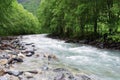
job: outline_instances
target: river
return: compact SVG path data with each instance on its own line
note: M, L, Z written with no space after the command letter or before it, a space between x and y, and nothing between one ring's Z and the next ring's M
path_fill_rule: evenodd
M57 55L59 59L59 64L63 65L65 67L71 68L79 72L85 73L97 78L99 80L120 80L120 51L113 50L101 49L100 49L86 45L80 44L69 43L65 43L65 41L53 39L45 37L47 35L45 34L42 34L38 35L27 35L22 37L22 42L29 43L34 43L37 49L37 52L43 53L41 52L47 53L51 53Z

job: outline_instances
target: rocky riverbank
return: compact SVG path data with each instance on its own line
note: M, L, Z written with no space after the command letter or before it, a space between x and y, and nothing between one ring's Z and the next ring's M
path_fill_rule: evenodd
M54 39L66 40L64 41L67 43L71 43L84 44L90 45L101 49L107 49L120 50L120 42L107 41L107 40L104 42L102 42L98 40L90 40L82 39L84 40L79 39L81 40L77 39L72 39L60 37L58 36L48 35L46 36Z
M56 55L49 53L41 53L37 52L37 50L34 43L27 43L21 42L22 38L22 36L18 36L20 37L1 37L0 40L0 80L95 80L94 78L89 75L87 75L81 72L75 72L68 68L66 68L58 66L53 66L55 62L56 64L59 60ZM27 68L24 68L24 66L27 66ZM36 62L39 60L39 63ZM36 66L39 66L37 69ZM33 66L35 67L32 67Z

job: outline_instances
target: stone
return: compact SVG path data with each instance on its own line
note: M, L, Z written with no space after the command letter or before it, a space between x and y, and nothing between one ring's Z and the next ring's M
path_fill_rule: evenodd
M35 45L32 45L32 47L35 47Z
M33 51L28 51L26 55L28 57L30 57L36 53Z
M26 71L33 74L38 74L38 71Z
M74 79L76 78L72 75L73 74L68 73L68 78L73 80Z
M25 55L21 53L20 53L16 56L19 58L25 58Z
M50 61L52 57L53 56L48 55L48 60Z
M16 58L17 56L18 55L14 55L11 54L9 55L11 60L11 58Z
M65 71L69 71L63 68L57 68L52 71L56 72Z
M24 44L27 45L33 45L35 43L26 43L28 44Z
M33 75L31 73L27 72L25 72L24 75L28 78L33 78Z
M23 59L19 58L13 58L9 60L8 64L13 64L17 62L23 62Z
M44 56L46 58L48 58L48 54L45 53Z
M6 74L5 70L4 69L0 69L0 76L2 76Z
M8 60L6 59L0 59L0 65L4 65L8 63Z
M34 55L37 57L40 57L40 55L38 54Z
M23 74L23 71L6 71L7 74L15 76L18 76Z
M57 60L57 57L53 54L44 54L45 59L46 58L48 58L49 62L51 59Z
M55 60L58 60L58 58L54 55L51 57Z

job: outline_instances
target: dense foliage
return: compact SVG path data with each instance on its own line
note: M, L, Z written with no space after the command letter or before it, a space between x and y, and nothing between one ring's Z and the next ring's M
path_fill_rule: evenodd
M81 39L93 39L100 38L104 36L111 38L111 37L118 41L120 41L120 33L119 35L120 29L120 1L118 0L73 0L41 0L41 3L38 12L38 16L40 23L41 28L42 26L43 31L50 32L52 32L52 34L64 37Z
M36 33L37 31L37 30L39 23L36 17L35 17L30 13L21 6L23 5L17 4L19 3L15 0L0 0L0 35L10 35L25 34Z
M22 4L26 10L27 10L35 15L36 15L38 7L39 7L40 1L41 0L18 0L18 2Z

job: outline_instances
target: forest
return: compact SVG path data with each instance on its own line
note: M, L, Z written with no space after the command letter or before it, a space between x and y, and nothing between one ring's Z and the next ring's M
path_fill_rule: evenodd
M29 0L18 0L18 3L17 0L1 0L0 3L0 19L1 17L0 26L0 34L3 35L17 35L26 34L45 33L49 33L53 36L57 36L61 38L67 39L86 40L89 42L92 41L104 42L108 42L110 43L115 42L119 43L120 41L120 1L118 0L101 0L97 1L91 0L92 1L86 0L75 0L74 2L71 0L40 0L31 1ZM33 3L33 6L30 5Z
M49 32L56 36L71 38L80 39L86 39L93 40L95 39L102 38L106 35L109 39L120 42L120 5L120 1L118 0L81 0L74 0L74 2L71 0L67 1L69 0L42 0L41 3L40 7L38 11L38 20L39 18L41 28L46 30L47 29L51 31ZM100 40L102 39L98 39Z
M17 4L19 3L15 0L0 0L0 35L15 35L30 34L37 33L38 29L41 29L37 26L39 26L39 22L37 18L34 16L33 15L33 14L24 9L22 5L21 4Z

